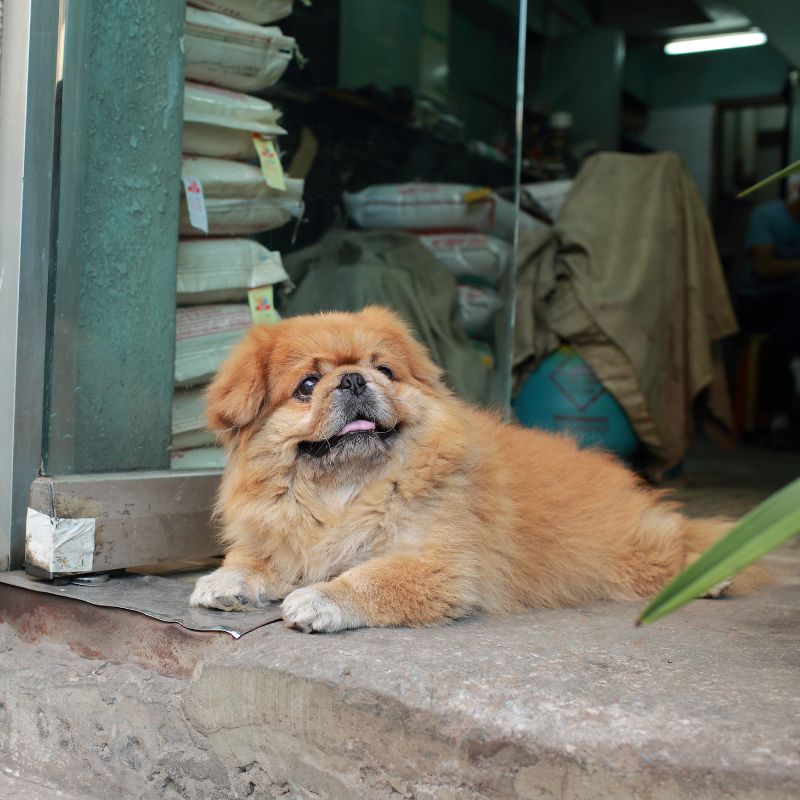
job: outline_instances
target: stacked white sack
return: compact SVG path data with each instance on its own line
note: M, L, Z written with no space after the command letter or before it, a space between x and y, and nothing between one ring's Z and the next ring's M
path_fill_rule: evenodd
M514 204L485 189L463 184L439 184L411 183L372 186L353 194L345 193L344 200L349 217L364 229L401 229L417 232L436 231L436 233L420 233L419 240L459 281L458 300L458 318L469 337L489 342L493 337L494 318L502 303L495 288L507 268L513 234Z
M489 233L508 242L513 242L515 210L513 203L484 188L464 184L428 183L374 185L355 193L344 193L344 202L348 215L359 227L367 229L397 229L413 231L465 231ZM533 230L545 226L527 213L519 213L520 228Z
M240 238L211 238L207 239L185 239L179 242L178 251L177 286L177 301L180 305L245 301L249 289L280 283L288 280L280 254L269 250L253 240Z
M217 12L235 18L260 25L262 25L282 19L290 15L293 7L293 0L190 0L190 5L209 11Z
M277 123L282 113L273 107L268 101L237 92L187 81L185 85L184 96L182 149L184 154L236 160L252 160L255 156L252 134L257 133L270 137L285 134L286 130Z
M507 268L511 254L511 248L508 243L496 237L479 233L454 233L420 234L418 240L459 282L458 295L458 320L471 338L487 342L493 339L495 316L502 304L496 288L500 282ZM491 358L491 348L482 347L482 352Z
M172 450L188 449L198 447L214 446L217 436L206 428L205 413L205 392L204 388L176 390L173 397L172 410Z
M534 184L525 184L520 187L522 194L527 196L531 200L535 202L555 221L559 214L573 185L574 181L570 179L559 180Z
M279 81L296 51L295 41L275 27L259 27L290 15L293 0L192 0L186 12L183 153L180 231L182 238L178 247L177 303L187 307L177 308L175 376L171 458L173 469L221 468L224 457L205 425L203 384L208 382L250 326L253 318L246 301L249 291L288 280L280 255L249 239L237 238L279 228L302 214L303 182L285 178L285 191L269 186L261 169L241 161L256 161L254 134L271 141L287 132L279 123L281 113L266 100L240 93L260 90ZM195 201L190 215L186 197L187 187ZM277 158L277 146L270 153Z
M285 36L278 27L263 27L218 13L187 7L185 31L185 75L187 79L245 92L259 91L275 84L283 75L296 50L296 41L291 37Z
M447 233L425 234L417 236L420 242L457 279L479 279L493 286L497 286L507 268L512 249L508 243L496 237L480 233Z
M249 164L219 159L191 156L183 156L182 175L184 179L195 179L202 185L208 224L208 234L212 236L236 236L259 233L283 226L293 218L299 218L304 210L302 200L304 180L285 178L286 190L282 191L268 186L260 169ZM180 232L182 236L203 236L203 232L192 225L186 202L185 191L181 197L180 220Z
M173 398L172 411L172 431L171 468L178 469L223 468L225 459L224 451L216 445L216 436L205 427L205 394L203 388L176 390Z
M199 447L183 450L172 450L170 454L170 467L174 470L201 470L205 469L216 470L224 469L226 462L226 451L219 446L211 445L212 446Z
M503 304L497 291L487 286L466 284L459 284L458 289L458 319L464 329L471 338L486 342L493 340L494 317Z
M176 387L186 387L206 384L213 376L252 323L249 306L237 304L214 304L201 306L178 308L176 314L176 346L174 383Z
M344 193L344 200L348 215L359 227L367 229L439 230L457 230L486 231L491 229L495 203L491 196L482 196L470 199L471 194L477 191L476 187L458 184L409 183L377 185L369 187L357 193Z

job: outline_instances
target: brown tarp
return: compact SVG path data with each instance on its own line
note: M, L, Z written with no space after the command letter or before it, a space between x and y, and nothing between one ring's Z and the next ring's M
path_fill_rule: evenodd
M639 156L602 152L586 161L551 232L521 233L519 248L514 359L518 384L562 339L574 345L625 410L649 454L655 476L681 461L691 439L694 401L702 395L704 406L714 420L730 429L732 413L718 341L738 330L706 211L692 179L679 158L671 153Z

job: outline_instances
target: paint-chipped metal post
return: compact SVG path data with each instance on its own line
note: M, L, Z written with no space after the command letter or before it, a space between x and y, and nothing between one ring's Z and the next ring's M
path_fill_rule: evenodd
M50 260L52 179L57 66L59 6L57 0L32 0L28 2L6 2L2 4L2 46L0 50L0 242L0 572L22 563L28 491L40 468L48 276Z

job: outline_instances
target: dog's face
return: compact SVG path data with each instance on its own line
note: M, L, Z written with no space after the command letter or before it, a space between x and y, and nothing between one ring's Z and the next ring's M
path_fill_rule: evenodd
M353 477L385 461L423 420L431 398L447 392L440 382L440 372L396 315L382 308L369 308L357 314L336 313L290 318L274 326L255 326L223 366L208 391L208 416L210 428L221 433L234 451L245 452L249 458L273 457L300 470Z

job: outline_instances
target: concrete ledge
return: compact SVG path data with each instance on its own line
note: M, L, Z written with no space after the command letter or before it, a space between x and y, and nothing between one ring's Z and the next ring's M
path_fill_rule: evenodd
M4 587L0 591L0 764L73 792L113 798L443 798L648 798L796 798L800 792L800 613L800 579L786 577L763 595L699 602L649 629L633 628L637 605L609 604L571 610L535 612L501 620L477 619L443 628L423 630L364 630L328 636L306 636L273 624L235 641L223 635L195 635L133 615L50 598L59 611L44 606L25 612L32 593ZM787 550L780 565L797 576L797 550Z
M16 776L10 771L0 770L0 796L5 800L95 800L87 795L76 795L58 788L40 783L23 779Z

